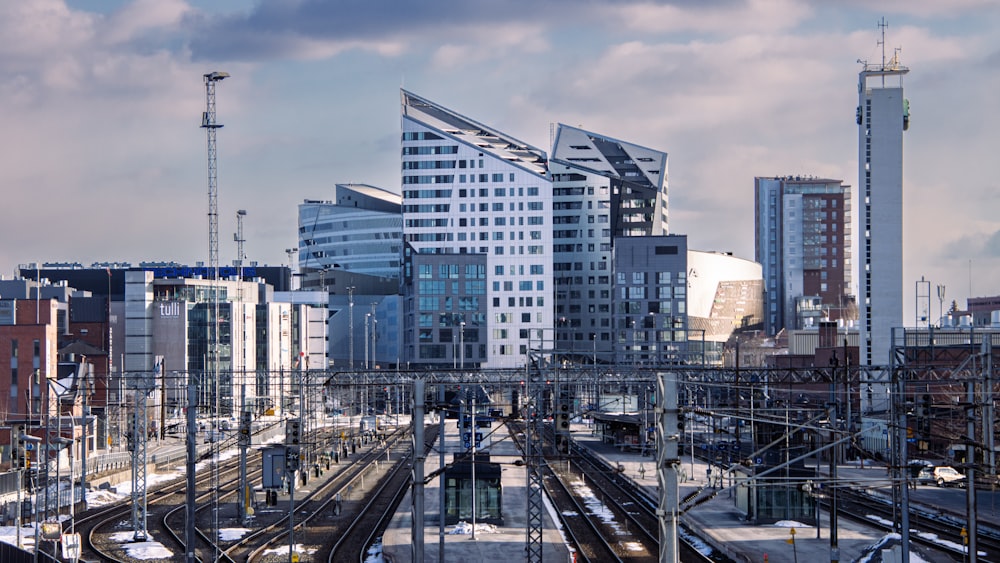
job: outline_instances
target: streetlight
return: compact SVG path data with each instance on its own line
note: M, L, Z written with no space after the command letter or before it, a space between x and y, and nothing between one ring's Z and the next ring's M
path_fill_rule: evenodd
M634 368L636 364L637 348L637 332L635 319L631 319L630 322L632 345L630 351L630 363Z
M349 365L351 370L353 371L355 366L354 365L354 294L355 286L351 286L347 288L349 295L349 325L348 329L349 349Z
M376 352L377 334L377 319L373 317L372 321L371 348L371 365L372 369L377 369L377 356Z
M593 343L593 356L592 363L596 369L597 361L597 332L591 334L591 339Z
M460 368L464 369L465 350L464 349L464 330L466 325L465 321L461 321L460 324Z

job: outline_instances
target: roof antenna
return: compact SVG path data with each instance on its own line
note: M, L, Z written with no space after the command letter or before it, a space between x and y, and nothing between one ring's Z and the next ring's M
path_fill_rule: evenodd
M883 72L886 68L885 41L885 32L888 24L884 16L879 21L877 25L880 29L881 35L881 39L877 41L877 45L881 46L881 69ZM882 86L885 87L885 75L882 73Z

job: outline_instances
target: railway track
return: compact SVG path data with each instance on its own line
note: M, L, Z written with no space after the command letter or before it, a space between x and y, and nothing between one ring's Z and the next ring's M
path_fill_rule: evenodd
M658 523L652 501L619 475L615 469L587 450L573 444L569 456L561 457L554 455L554 435L550 428L543 432L545 456L540 468L544 485L565 527L571 530L570 535L579 555L589 561L632 561L636 562L657 561L659 556ZM678 537L679 559L686 562L728 561L715 555L708 557L682 538ZM520 439L523 428L513 422L509 428L517 444L523 449ZM566 501L567 495L575 500Z
M950 561L959 562L967 561L962 533L967 523L964 515L952 514L938 510L931 512L912 507L909 513L910 521L910 543L935 556L934 561L944 561L946 556ZM882 495L841 487L838 491L838 517L852 519L888 533L893 531L892 521L897 517L891 502ZM977 544L978 562L1000 563L1000 530L980 524L976 538Z
M227 542L214 541L219 522L229 522L215 519L216 511L230 509L235 516L239 458L234 458L219 459L217 467L200 467L196 476L198 526L196 530L198 545L192 547L198 561L233 561L232 557L225 552ZM121 536L131 533L131 502L127 500L111 505L91 510L76 516L76 528L86 539L83 559L128 563L143 561L149 563L151 556L147 553L138 558L132 557L124 547L131 542ZM151 559L163 561L179 560L186 549L181 531L183 527L187 484L184 476L147 488L147 539L163 542L161 556ZM251 456L248 460L248 478L251 483L260 476L260 456ZM326 442L324 435L330 428L321 428L306 441L314 446L323 446ZM213 455L204 453L199 459L211 462ZM360 455L368 455L363 449Z
M121 502L87 511L76 516L75 523L76 529L86 539L84 549L83 558L109 562L132 563L140 560L129 556L122 548L123 543L115 538L132 532L134 539L137 535L131 526L131 500L126 500ZM166 512L178 503L183 503L186 489L186 479L181 475L153 487L147 488L146 533L147 539L165 535L159 523ZM218 466L219 476L233 474L238 470L238 460L227 460ZM211 471L207 471L198 478L197 482L204 488L212 479Z
M300 562L341 561L358 561L368 546L387 524L408 487L411 447L405 431L399 431L388 438L384 447L376 448L362 459L355 461L347 470L318 488L296 505L296 515L292 540L288 537L288 517L283 518L226 548L227 555L238 560L252 562L287 561L292 550ZM433 443L432 438L426 447Z

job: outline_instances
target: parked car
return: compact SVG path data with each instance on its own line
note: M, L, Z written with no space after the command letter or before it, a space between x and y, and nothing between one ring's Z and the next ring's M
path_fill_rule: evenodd
M916 479L920 477L920 472L926 469L928 470L934 468L934 463L930 461L917 459L913 459L908 462L909 477Z
M950 466L936 466L927 468L921 470L918 476L918 482L930 484L933 483L940 487L947 486L964 486L965 482L966 476Z

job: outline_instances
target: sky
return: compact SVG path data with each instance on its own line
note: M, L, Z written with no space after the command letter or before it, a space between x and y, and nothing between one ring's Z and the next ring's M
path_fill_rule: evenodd
M247 259L270 265L288 264L286 249L296 246L297 205L306 199L332 199L335 183L367 183L399 193L400 87L546 150L558 122L668 152L670 232L687 235L690 248L754 259L753 177L809 174L858 185L857 81L862 61L877 63L896 52L910 71L903 83L911 110L910 129L904 134L904 324L915 325L917 280L930 282L929 316L938 316L937 286L945 286L944 309L969 297L1000 295L1000 196L996 171L1000 63L1000 4L992 0L720 0L716 1L478 0L21 0L0 3L0 179L4 211L0 226L0 274L10 278L19 265L35 262L172 261L188 264L209 261L207 135L199 125L207 104L203 74L222 70L232 76L217 85L219 261L224 266L236 259L237 210L243 210ZM887 21L884 44L878 21Z

